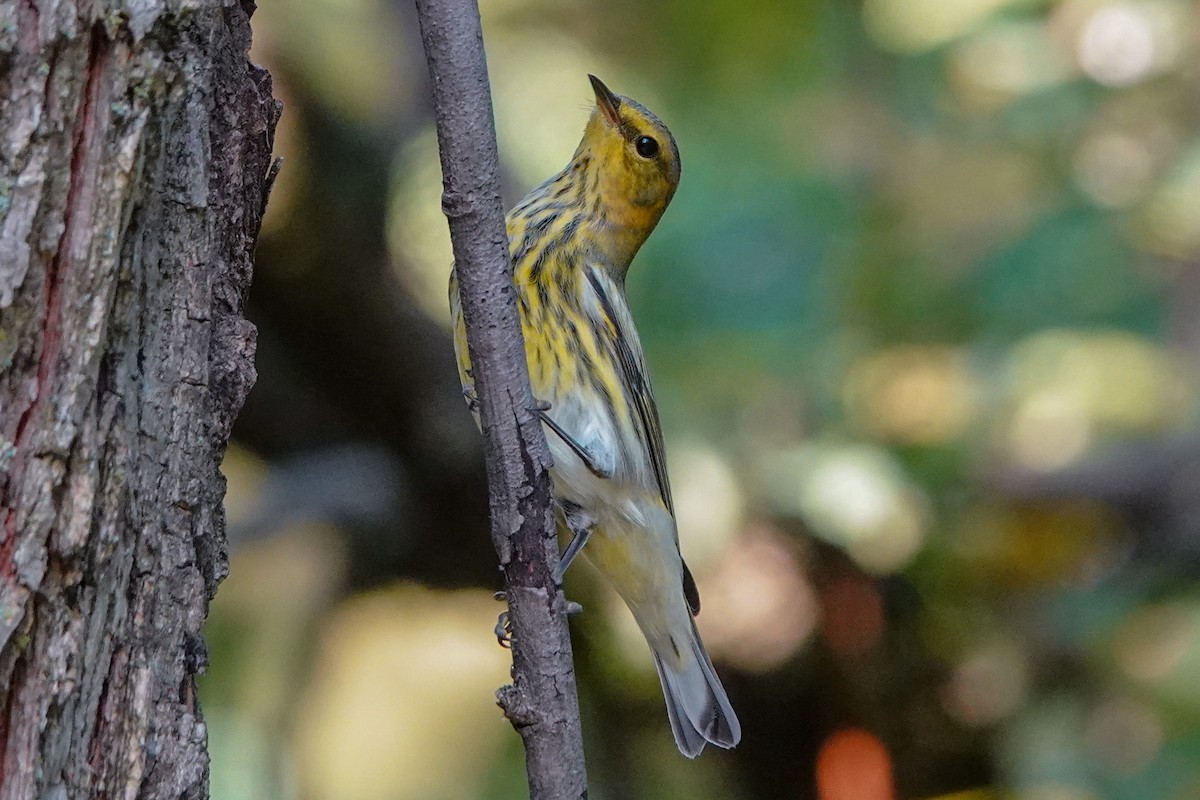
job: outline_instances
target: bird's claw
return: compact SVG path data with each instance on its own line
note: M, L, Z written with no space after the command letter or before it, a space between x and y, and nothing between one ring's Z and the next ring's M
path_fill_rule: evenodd
M512 624L509 611L505 609L498 617L494 630L497 640L501 647L510 650L513 639ZM507 602L507 594L503 591L496 591L493 596L495 600L502 602Z
M507 610L499 614L494 631L498 643L502 648L511 649L513 638L512 624L509 612Z
M463 387L463 395L471 412L473 413L479 411L479 402L477 393L473 385L468 385Z
M514 639L511 616L509 610L505 610L498 615L494 631L498 644L505 649L511 649ZM580 603L568 600L565 609L568 618L579 616L584 610ZM494 598L498 601L507 601L507 594L503 591L494 592Z

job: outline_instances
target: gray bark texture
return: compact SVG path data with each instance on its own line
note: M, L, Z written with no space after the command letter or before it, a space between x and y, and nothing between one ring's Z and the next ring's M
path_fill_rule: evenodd
M195 677L207 663L201 631L210 598L227 570L220 465L233 420L254 380L254 328L241 316L252 265L252 252L270 182L272 137L279 112L267 74L247 61L253 3L215 0L5 0L0 6L0 798L207 798L207 736L195 694Z
M551 576L560 556L551 506L550 456L541 425L535 416L523 341L518 319L500 187L498 156L481 25L476 0L416 0L421 30L432 79L444 185L443 208L449 223L485 444L493 541L503 570L512 628L513 684L498 691L499 703L523 739L531 800L574 800L587 796L578 702L564 595Z

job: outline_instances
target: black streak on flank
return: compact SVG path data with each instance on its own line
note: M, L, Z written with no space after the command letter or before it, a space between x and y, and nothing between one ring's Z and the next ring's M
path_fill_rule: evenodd
M548 257L548 252L549 246L542 249L535 260L530 269L529 276L529 280L534 281L538 281L545 266L546 261Z
M582 385L589 385L594 389L598 390L602 387L602 383L595 369L595 365L590 353L580 347L578 354L576 367L577 381Z
M552 210L529 225L530 230L540 237L551 227L558 217L557 213Z
M559 269L555 270L553 277L557 288L561 295L560 299L564 304L569 303L574 307L576 305L574 295L574 283L576 267L576 260L570 253L561 255Z
M522 229L522 234L520 244L511 256L513 264L518 266L523 263L528 254L537 243L536 231L532 230L526 216Z
M561 233L561 238L565 241L570 241L573 237L582 223L582 217L578 215L574 216L565 224Z

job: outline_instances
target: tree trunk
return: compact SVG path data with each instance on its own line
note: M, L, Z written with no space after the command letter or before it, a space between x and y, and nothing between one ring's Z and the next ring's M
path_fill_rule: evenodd
M195 676L205 667L206 651L200 633L209 601L226 570L221 461L232 421L253 381L254 329L241 314L269 180L271 141L279 110L266 73L247 62L252 3L164 0L5 0L0 3L0 696L0 798L207 798L206 730L195 699Z

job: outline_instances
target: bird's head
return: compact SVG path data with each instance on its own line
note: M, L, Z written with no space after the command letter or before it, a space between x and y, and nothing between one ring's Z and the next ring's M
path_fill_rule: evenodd
M597 77L589 75L596 98L596 106L591 115L576 157L586 157L589 170L596 178L605 210L614 222L644 231L647 236L672 198L680 180L680 160L678 148L669 130L653 113L635 101L613 93Z

